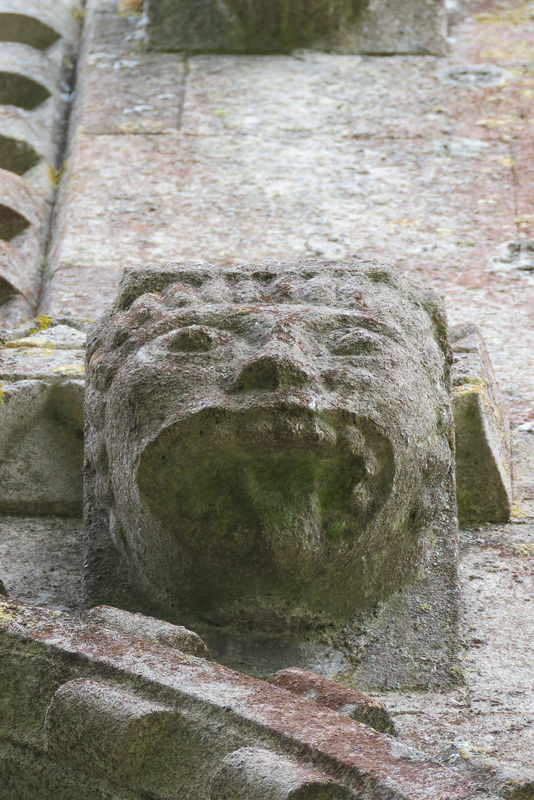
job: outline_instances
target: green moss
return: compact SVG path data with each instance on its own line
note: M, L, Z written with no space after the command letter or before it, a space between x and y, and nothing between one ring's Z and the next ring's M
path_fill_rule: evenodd
M320 40L334 36L339 30L341 24L350 25L361 12L363 4L361 0L305 0L255 0L245 3L240 0L227 0L236 21L229 31L229 37L237 46L245 41L248 50L256 52L289 52L297 47L303 47Z
M368 479L364 459L343 446L328 444L334 427L342 428L342 421L324 417L320 424L327 444L313 446L313 433L306 448L306 436L290 445L282 430L275 429L277 414L274 410L272 419L262 416L256 420L215 414L198 415L183 431L171 428L144 451L136 477L143 501L175 545L177 564L186 564L187 578L176 578L178 584L187 586L187 601L194 609L231 608L244 620L247 606L255 606L257 614L276 622L285 617L287 629L301 624L300 611L311 618L323 613L341 621L355 608L373 603L386 585L389 593L398 578L393 576L398 560L392 560L388 547L368 549L365 534L374 514L391 490L393 462L387 441L376 441L377 462L385 466L373 480L372 500L362 487ZM242 436L243 428L251 431L251 441L245 446ZM395 555L405 546L401 536L395 540ZM292 429L305 428L310 422L304 416ZM392 562L392 573L384 580L384 565Z

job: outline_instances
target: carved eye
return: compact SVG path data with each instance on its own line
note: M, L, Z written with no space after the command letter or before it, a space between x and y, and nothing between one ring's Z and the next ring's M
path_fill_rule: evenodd
M173 332L167 339L168 350L172 352L207 352L212 348L216 333L210 329L204 326L195 325L193 326L185 327Z
M367 331L359 329L348 333L338 339L334 344L331 352L335 355L363 355L380 351L380 346L375 335Z

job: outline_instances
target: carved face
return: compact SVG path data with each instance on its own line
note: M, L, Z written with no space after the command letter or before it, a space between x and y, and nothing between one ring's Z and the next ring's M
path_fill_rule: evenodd
M330 615L339 619L387 594L409 576L419 559L420 533L429 513L432 482L449 467L450 451L439 432L440 416L447 418L447 393L443 382L443 357L426 311L406 302L390 303L398 291L370 286L360 296L352 290L352 307L333 308L332 281L324 278L296 292L294 279L284 275L286 301L272 302L282 289L250 285L224 303L217 293L210 303L184 283L175 283L163 292L142 295L129 309L116 316L108 332L108 349L92 358L94 376L114 375L107 395L106 440L113 495L112 530L121 549L155 590L219 623L253 605L271 619L284 606L301 609L318 620ZM387 558L387 575L376 566Z

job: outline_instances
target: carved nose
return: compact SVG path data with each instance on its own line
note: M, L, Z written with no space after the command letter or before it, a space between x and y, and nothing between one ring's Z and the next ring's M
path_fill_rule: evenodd
M289 353L276 351L265 351L244 363L235 380L233 386L234 391L245 391L257 389L271 391L283 388L297 388L308 384L314 377L313 372L309 366Z

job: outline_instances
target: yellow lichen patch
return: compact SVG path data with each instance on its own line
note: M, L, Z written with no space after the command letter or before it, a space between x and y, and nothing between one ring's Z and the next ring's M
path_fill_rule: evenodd
M453 395L459 397L477 393L483 395L483 389L481 385L474 383L470 383L457 386L453 387Z
M46 350L48 352L54 349L54 346L50 343L38 337L35 338L31 337L26 337L5 343L4 347L7 349L13 349L26 348ZM32 352L32 356L36 354Z
M53 188L57 188L59 181L59 173L51 164L47 164L47 174L50 184Z
M516 165L516 159L513 157L497 157L497 160L499 164L505 167L512 167Z
M521 543L523 544L518 544L514 545L514 550L516 554L526 556L530 558L534 557L534 545L525 543Z
M16 620L18 616L13 612L17 609L8 601L0 600L0 624L5 623L12 622Z
M50 317L46 315L42 314L35 318L35 322L39 330L46 330L50 325L52 321Z
M512 505L511 514L511 518L516 520L528 518L528 514L524 512L518 504L515 501Z
M388 224L388 228L392 229L395 228L402 228L419 227L423 221L419 219L400 218L395 220Z
M136 14L141 13L144 4L144 0L119 0L118 5L118 11L119 15L124 16L128 16Z
M62 365L54 367L51 371L55 373L59 373L65 375L84 374L84 366L77 364L70 364L68 365Z
M80 8L74 7L70 9L70 13L71 15L74 19L76 23L81 25L83 21L84 17L84 13Z
M478 22L491 23L504 23L514 25L521 25L530 21L534 21L534 9L530 3L518 8L504 8L491 12L482 12L474 15L474 19Z
M1 382L0 384L0 406L3 402L4 394L5 394L4 390L1 387Z

